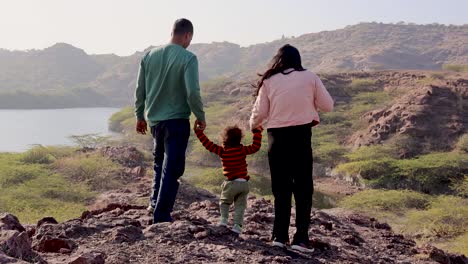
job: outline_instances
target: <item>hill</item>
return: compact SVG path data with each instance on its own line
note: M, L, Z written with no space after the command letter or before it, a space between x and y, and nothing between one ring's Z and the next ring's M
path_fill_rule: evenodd
M242 47L236 44L225 42L217 42L209 44L192 44L189 49L198 55L200 63L200 78L204 81L223 76L230 76L246 73L253 75L265 66L280 46L287 43L297 46L301 51L305 67L318 72L388 69L440 69L445 65L468 65L468 26L422 25L367 23L362 23L337 30L306 34L297 37L285 38L266 43ZM68 106L121 106L131 103L139 61L144 52L137 52L131 56L121 57L112 54L102 55L89 55L80 49L64 43L60 43L43 50L19 51L0 50L0 94L6 104L0 104L2 108L56 107L58 101L66 101ZM71 100L71 96L79 99ZM37 102L45 100L43 104Z
M226 228L217 226L219 211L216 197L210 193L182 183L173 215L175 222L151 224L151 220L143 206L125 203L102 204L99 209L86 211L78 218L59 223L52 217L45 217L35 225L21 225L15 216L7 214L0 214L0 262L5 263L122 263L368 263L467 263L467 258L461 255L450 254L431 246L418 247L414 241L394 233L388 225L367 217L344 210L314 211L312 218L312 243L316 251L311 255L283 249L273 248L269 243L273 217L273 207L270 201L250 197L246 218L245 232L239 237ZM142 180L139 185L144 187L132 189L138 182L124 189L105 194L109 197L127 197L131 200L148 195L149 180Z

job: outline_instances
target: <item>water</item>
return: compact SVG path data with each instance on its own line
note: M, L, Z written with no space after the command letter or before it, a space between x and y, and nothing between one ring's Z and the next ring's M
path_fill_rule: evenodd
M68 136L94 133L98 133L104 135L111 134L108 130L108 120L111 115L120 109L114 108L73 108L71 109L21 110L0 110L0 152L19 152L27 150L32 145L36 144L49 145L71 145L72 143Z

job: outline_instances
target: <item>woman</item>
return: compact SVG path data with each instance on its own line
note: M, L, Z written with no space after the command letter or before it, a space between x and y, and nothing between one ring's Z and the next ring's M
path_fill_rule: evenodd
M271 66L261 77L257 85L257 96L250 120L250 125L253 130L263 124L267 128L269 148L268 155L271 174L272 188L274 197L275 215L273 234L273 245L284 248L289 241L289 228L291 212L291 200L294 193L296 208L296 229L291 248L303 252L312 252L309 242L308 232L312 205L313 184L312 175L312 167L311 128L320 122L318 111L333 111L333 100L317 75L303 68L299 51L294 47L287 44L279 49L272 61Z

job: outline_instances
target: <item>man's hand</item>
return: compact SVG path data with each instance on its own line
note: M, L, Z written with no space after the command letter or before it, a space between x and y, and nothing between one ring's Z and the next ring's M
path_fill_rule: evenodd
M260 126L254 129L252 129L253 134L254 133L258 132L262 132L264 130L262 126Z
M197 120L195 122L194 129L197 130L201 130L201 131L205 130L206 126L206 122Z
M137 133L144 135L146 135L147 129L147 122L144 120L139 120L138 122L137 120L136 129Z

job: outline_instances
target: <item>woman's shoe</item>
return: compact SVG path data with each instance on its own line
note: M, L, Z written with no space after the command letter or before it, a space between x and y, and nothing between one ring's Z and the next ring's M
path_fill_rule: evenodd
M291 247L292 250L294 250L305 253L312 253L314 252L314 248L311 247L309 243L293 243Z

